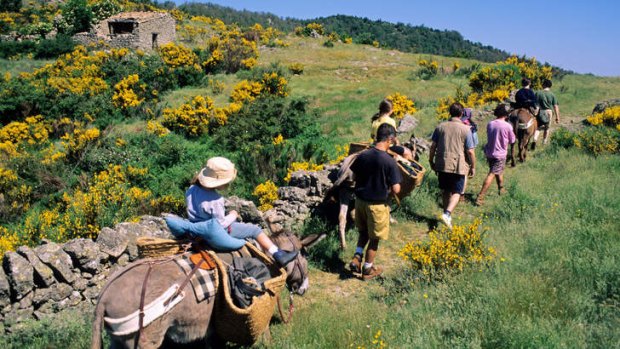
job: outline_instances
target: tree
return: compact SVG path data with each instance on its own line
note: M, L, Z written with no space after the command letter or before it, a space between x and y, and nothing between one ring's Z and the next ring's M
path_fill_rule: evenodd
M22 6L22 1L20 0L0 0L0 12L19 12Z
M89 31L94 17L94 14L88 5L86 0L69 0L62 9L62 15L66 23L66 28L57 28L62 32L72 35L76 33Z

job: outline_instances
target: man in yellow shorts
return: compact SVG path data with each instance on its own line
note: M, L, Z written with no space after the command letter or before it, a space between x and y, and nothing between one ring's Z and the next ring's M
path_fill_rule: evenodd
M374 262L380 241L389 238L390 220L390 209L388 203L389 194L399 194L402 177L396 161L386 152L396 140L396 130L392 125L383 124L378 127L375 146L362 152L350 167L355 177L355 193L356 197L355 212L355 219L359 234L356 250L354 256L349 265L352 272L361 273L364 280L368 280L378 276L384 271L381 267L374 265ZM366 247L366 254L365 259L362 266L362 256Z

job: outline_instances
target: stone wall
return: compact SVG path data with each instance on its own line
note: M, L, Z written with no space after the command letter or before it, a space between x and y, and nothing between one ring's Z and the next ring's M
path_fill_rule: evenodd
M120 34L111 34L109 28L109 23L110 19L106 19L95 25L92 31L88 33L79 33L73 36L73 39L79 43L84 45L104 43L109 46L115 48L124 48L140 49L145 51L149 51L153 49L153 34L157 34L156 46L160 46L175 40L176 36L176 21L170 14L162 14L159 16L147 19L136 19L136 27L132 33Z

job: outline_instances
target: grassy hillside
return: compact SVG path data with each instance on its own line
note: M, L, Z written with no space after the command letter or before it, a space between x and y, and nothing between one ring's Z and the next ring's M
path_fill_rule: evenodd
M287 325L274 320L271 341L258 343L257 347L274 348L440 348L445 347L528 348L618 348L620 317L620 225L616 217L620 209L618 175L620 171L620 158L616 155L591 156L578 149L565 149L555 145L537 150L528 162L506 172L508 195L500 197L490 193L486 207L475 207L469 202L460 204L455 213L456 224L465 224L480 216L488 230L488 244L496 248L498 256L490 267L467 269L434 283L402 284L408 267L396 254L411 239L426 239L429 231L436 226L439 212L436 175L428 173L424 182L395 214L398 224L394 225L390 240L380 247L378 263L387 267L385 280L366 283L347 277L338 261L347 262L353 252L356 235L354 228L348 232L349 249L342 253L337 251L336 227L317 221L305 229L334 232L312 252L311 289L304 297L296 297L296 312L292 323ZM404 53L355 44L336 44L330 49L317 39L289 37L290 47L261 48L258 66L304 64L304 73L288 77L291 97L309 97L310 110L317 113L323 132L333 145L368 140L370 116L376 111L379 101L388 94L399 92L413 99L418 110L414 116L421 121L416 135L427 136L436 125L435 110L439 98L454 94L457 86L467 90L467 76L451 73L449 68L458 61L463 69L477 63L471 60ZM63 347L84 348L90 336L89 316L59 315L57 321L31 323L0 339L0 348L38 348ZM554 85L566 126L577 126L598 101L620 96L620 79L577 75L568 75ZM190 160L182 166L165 168L156 178L162 182L192 172L216 146L208 138L191 142L177 135L172 140ZM193 86L175 90L161 97L165 105L176 107L195 95L211 95L218 105L224 105L235 84L243 79L243 75L219 74L211 77L225 83L224 91L216 94L208 86ZM122 135L139 134L144 128L147 120L129 118L110 125L110 140ZM429 80L418 79L419 58L433 58L447 71ZM3 71L20 72L45 63L37 61L0 61ZM476 193L481 185L486 166L481 161L477 176L469 183L468 194ZM151 144L136 136L133 142ZM488 120L479 119L481 130ZM168 144L163 149L171 150L174 144ZM481 131L481 144L486 141Z
M258 23L264 26L270 26L285 32L291 32L297 27L303 27L310 23L319 23L325 27L325 34L335 33L341 36L350 38L355 42L365 44L372 44L375 40L383 47L402 51L460 57L466 57L487 62L493 62L505 59L509 56L507 52L485 45L464 39L461 34L456 31L432 29L424 26L417 26L401 23L392 23L383 21L344 15L338 15L306 20L302 20L291 18L281 18L269 13L255 12L245 10L241 11L228 7L207 3L182 4L179 8L193 15L211 16L222 19L225 23L236 23L241 26L251 26Z

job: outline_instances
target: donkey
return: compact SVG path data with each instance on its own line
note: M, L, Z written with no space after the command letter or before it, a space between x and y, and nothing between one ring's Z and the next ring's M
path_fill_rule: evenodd
M141 335L134 333L124 336L115 336L111 334L111 348L160 348L165 341L180 344L192 343L192 347L198 343L204 346L216 337L212 324L219 319L213 317L215 300L204 300L198 303L188 285L185 291L188 295L168 312L142 329ZM123 318L139 309L143 281L149 267L142 259L123 268L113 275L100 294L95 311L91 345L91 349L100 349L102 345L102 327L104 315L111 318ZM152 264L144 299L144 304L148 304L158 297L173 284L184 280L186 276L173 260ZM288 288L293 292L302 295L309 288L307 260L300 252L295 260L286 266ZM272 236L273 241L279 248L287 250L297 249L302 251L317 241L317 235L309 236L301 240L291 232L282 230Z
M530 139L534 134L538 127L536 118L528 108L520 108L515 110L510 114L509 121L512 125L518 142L518 147L519 151L518 154L520 163L526 161L528 146ZM514 154L514 142L510 148L510 158L512 167L516 166Z

